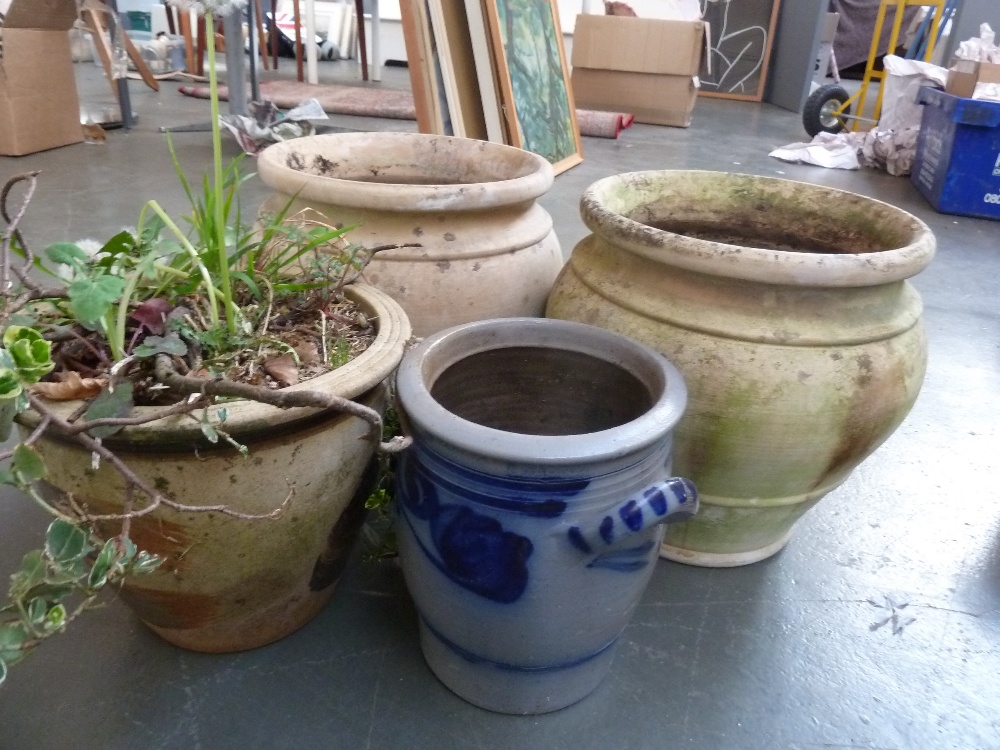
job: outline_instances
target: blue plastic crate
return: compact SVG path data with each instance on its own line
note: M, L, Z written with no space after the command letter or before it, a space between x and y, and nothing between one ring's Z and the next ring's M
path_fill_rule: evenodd
M920 90L918 101L924 106L916 156L910 181L939 212L1000 220L1000 102L983 101L957 97L936 89L925 87Z

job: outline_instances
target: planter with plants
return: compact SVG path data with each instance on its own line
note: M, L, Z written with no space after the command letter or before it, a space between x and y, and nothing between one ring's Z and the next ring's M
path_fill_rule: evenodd
M281 210L251 231L241 225L238 203L240 163L222 164L212 40L208 37L213 116L214 174L197 193L180 174L192 207L188 232L151 200L143 209L136 230L119 232L92 255L72 243L58 243L36 255L17 229L28 210L37 175L17 175L0 192L2 273L0 376L0 412L6 433L16 424L20 440L2 456L10 461L0 480L19 488L54 516L42 549L29 553L11 579L8 601L0 610L0 674L86 609L103 587L113 583L143 621L172 643L201 651L239 651L279 639L307 622L330 597L364 514L365 498L375 476L374 452L398 450L406 441L382 442L382 411L388 399L384 382L397 366L411 332L403 310L383 292L352 282L369 253L344 242L342 230L296 224ZM239 4L204 2L204 9L226 11Z

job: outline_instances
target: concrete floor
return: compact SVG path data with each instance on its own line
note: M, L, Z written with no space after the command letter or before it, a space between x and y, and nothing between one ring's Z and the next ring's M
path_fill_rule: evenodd
M0 695L0 747L4 750L136 750L491 748L521 750L864 748L884 750L1000 748L1000 494L998 490L1000 389L1000 224L936 214L904 179L869 171L845 172L783 164L767 157L769 149L804 137L797 115L768 106L703 99L688 130L636 125L618 140L584 139L585 163L560 177L545 200L566 253L586 233L576 211L584 187L606 175L640 169L685 167L775 175L844 188L900 205L928 222L938 236L938 258L914 283L924 297L931 361L921 396L904 425L847 482L802 519L788 548L770 560L743 569L700 569L661 561L632 623L625 632L609 678L585 701L552 715L523 718L491 714L467 704L444 688L426 668L419 650L414 612L395 565L352 562L332 604L306 628L277 644L251 652L220 657L186 653L159 640L113 599L14 669ZM158 95L131 84L139 124L132 132L110 132L104 145L78 145L18 159L0 158L0 178L31 168L44 172L23 230L38 248L55 240L100 237L135 221L142 201L154 197L175 213L185 206L157 127L207 120L208 103L179 96L170 83ZM39 546L44 519L29 502L7 493L0 530L0 571L10 571L27 549ZM208 136L175 136L184 164L197 174L211 159ZM331 124L361 129L413 130L413 123L338 117ZM92 103L107 96L93 71L80 65L81 89ZM899 635L876 624L889 616L890 600L912 621ZM353 81L355 69L341 65L322 67L323 80ZM248 212L265 196L263 185L251 180L244 195ZM406 72L389 70L386 85L407 86Z

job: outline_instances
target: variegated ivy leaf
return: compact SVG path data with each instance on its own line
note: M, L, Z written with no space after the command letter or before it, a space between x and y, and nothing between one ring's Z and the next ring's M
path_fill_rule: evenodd
M30 384L36 382L54 368L54 364L51 358L51 343L47 341L35 330L29 327L12 325L5 330L3 337L4 346L17 371L17 375L22 382Z

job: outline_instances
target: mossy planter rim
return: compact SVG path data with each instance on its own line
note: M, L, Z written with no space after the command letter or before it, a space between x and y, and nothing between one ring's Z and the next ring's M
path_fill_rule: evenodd
M622 248L649 259L689 271L770 284L825 287L865 287L905 280L922 271L932 261L936 246L933 234L924 221L888 203L844 190L774 177L695 170L658 170L619 174L597 181L586 190L581 201L581 215L589 230ZM670 205L671 219L684 218L685 202L704 213L716 207L720 212L737 200L758 200L762 214L769 201L798 202L813 216L830 221L852 217L865 217L875 228L903 239L884 249L857 253L802 252L756 248L681 235L629 217L642 210L649 210L654 200Z

